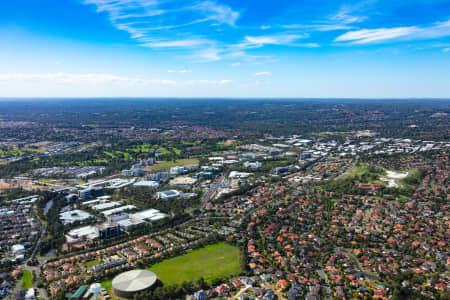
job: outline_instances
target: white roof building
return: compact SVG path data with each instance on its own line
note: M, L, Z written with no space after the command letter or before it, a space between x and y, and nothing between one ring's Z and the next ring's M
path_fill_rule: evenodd
M13 245L11 249L12 251L15 256L24 254L26 251L24 245L20 244L15 244L17 245Z
M73 239L80 239L87 238L92 239L98 237L98 231L96 227L94 226L86 226L78 228L72 230L67 233L67 237L68 236Z
M231 171L229 175L229 178L246 178L252 175L252 173L241 172L235 171Z
M36 299L34 288L29 288L31 289L28 289L25 295L25 300L32 300Z
M60 214L60 219L64 225L76 222L77 221L82 221L87 219L91 217L92 215L87 212L80 210L73 210L61 213Z
M166 191L162 191L157 193L157 197L161 199L169 199L176 198L182 195L181 194L179 191L175 190L168 190Z
M139 181L132 185L135 187L139 187L154 188L158 188L159 186L159 182L155 181Z
M154 221L162 219L166 217L167 217L167 215L163 213L162 214L159 210L153 209L150 209L132 214L131 217L134 218L147 221Z
M136 209L136 206L132 205L126 205L124 206L123 206L115 208L108 210L102 212L103 215L107 217L108 216L116 214L129 210Z
M91 207L94 209L100 211L122 205L124 203L121 201L114 201L113 202L109 202L98 204Z

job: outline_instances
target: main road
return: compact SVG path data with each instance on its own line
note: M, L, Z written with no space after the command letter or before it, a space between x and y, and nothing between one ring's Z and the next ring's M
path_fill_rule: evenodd
M36 255L39 249L39 245L45 236L46 228L44 222L40 219L40 234L38 239L34 246L34 247L30 256L17 267L22 271L25 270L32 272L33 276L36 274L38 275L40 271L40 267L44 264L46 260L38 258L38 264L34 266L28 265L28 263L36 259ZM39 292L40 299L48 299L46 290L43 288L37 288L38 279L34 278L33 288ZM11 295L10 299L15 299L15 296L21 292L21 283L19 280L13 290L10 294ZM37 211L36 214L37 217Z
M203 207L210 199L216 192L218 188L222 185L223 182L225 177L224 176L220 176L203 196L201 202L200 206Z

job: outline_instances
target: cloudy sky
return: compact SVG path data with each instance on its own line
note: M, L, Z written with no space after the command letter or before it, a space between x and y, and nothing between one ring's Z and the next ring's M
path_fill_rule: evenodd
M354 97L369 98L392 97L450 97L450 0L374 0L352 1L328 0L53 0L15 0L2 1L0 11L0 97L288 97Z

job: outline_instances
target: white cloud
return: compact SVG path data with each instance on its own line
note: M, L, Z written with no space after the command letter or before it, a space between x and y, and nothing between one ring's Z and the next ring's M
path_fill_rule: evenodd
M219 4L215 1L203 1L189 8L195 11L201 11L207 16L205 20L213 20L219 23L223 24L227 24L231 26L235 26L235 23L239 17L240 13L232 10L229 6Z
M178 83L181 85L225 85L229 84L233 82L232 80L191 80L182 82Z
M257 77L262 76L270 76L273 74L270 72L258 72L253 75Z
M317 43L298 43L300 44L296 44L294 45L298 47L313 48L318 48L321 46Z
M214 22L215 25L221 25L236 26L236 22L240 16L240 12L234 11L231 7L214 0L202 0L193 5L181 0L173 0L169 1L163 0L84 0L83 3L87 5L95 5L97 12L106 14L114 27L129 33L131 38L136 40L144 46L149 47L162 47L167 48L172 47L179 48L188 47L186 48L198 47L211 42L201 38L194 39L190 38L193 34L187 28L196 24L207 22ZM179 40L180 33L175 30L183 30L181 33L188 39L183 40Z
M433 25L418 27L420 26L399 27L391 28L363 29L355 31L350 31L336 38L335 41L340 42L350 42L354 44L365 44L374 42L378 42L396 39L413 40L435 39L450 36L450 20L443 22L438 22L431 24Z
M255 46L259 47L265 45L286 45L293 44L295 41L309 37L309 34L273 34L275 35L255 36L245 36L245 42L241 45L250 47Z
M221 54L222 51L215 48L206 48L208 49L203 49L205 50L198 51L193 55L194 59L195 59L200 62L212 62L222 60L223 58Z
M450 52L450 48L445 48L442 50L445 54L446 53Z
M262 31L263 30L266 30L271 28L271 26L269 25L264 25L260 27Z
M365 16L355 15L361 12L361 10L377 1L378 0L363 0L351 5L343 5L336 14L330 17L330 20L339 24L348 24L359 23L363 22L369 18Z
M241 65L241 63L239 62L234 62L236 63L232 63L231 66L233 67L237 67Z
M163 79L152 79L142 78L126 77L109 74L88 73L86 74L58 73L27 74L19 73L13 73L11 74L0 74L0 83L19 82L31 82L56 84L92 84L96 85L103 84L148 85L178 86L201 85L223 85L231 83L233 81L227 79L215 80L196 80L178 81Z
M281 25L281 27L289 29L303 29L315 31L323 31L321 32L329 31L348 30L355 29L355 26L350 24L362 23L369 18L367 17L358 15L364 8L368 6L377 1L378 0L364 0L355 3L351 5L345 5L341 6L339 10L334 14L328 17L324 20L317 21L315 24L295 24Z
M192 73L192 70L183 69L181 70L174 70L170 69L169 68L168 73Z
M344 34L336 38L335 41L340 42L347 42L349 41L355 44L363 44L380 41L388 40L396 38L403 37L410 35L413 33L417 32L418 28L414 26L409 27L386 28L372 29L364 29L355 31L351 31Z
M330 31L347 30L354 29L355 27L347 25L341 24L321 24L309 25L295 24L291 24L289 25L282 25L283 28L290 29L307 29L315 31Z
M360 23L368 19L364 16L354 16L350 15L345 12L339 12L339 13L332 17L331 20L339 22L345 24Z
M363 0L356 3L352 5L345 5L341 6L339 10L334 14L326 18L326 19L315 22L312 24L289 24L281 25L282 28L291 29L301 29L315 31L325 32L329 31L350 30L357 28L353 24L361 23L368 19L366 16L357 15L363 8L378 0Z
M51 73L29 74L18 73L8 74L0 74L0 81L4 82L11 81L42 81L58 83L90 83L94 84L109 83L120 83L143 84L174 84L174 81L158 79L147 79L126 77L109 74L93 73L80 74L66 73L58 72L60 73Z
M152 42L144 43L141 45L145 47L160 48L190 48L211 43L210 41L199 39L192 39L190 40L184 40L162 41L158 41Z
M414 37L411 38L421 39L434 39L443 37L450 36L450 20L448 20L444 22L439 22L433 23L431 26L420 28Z

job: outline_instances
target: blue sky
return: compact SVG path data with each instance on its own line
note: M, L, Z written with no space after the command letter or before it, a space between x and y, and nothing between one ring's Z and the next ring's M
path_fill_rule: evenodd
M197 0L13 0L0 3L0 97L279 97L359 97L363 98L404 97L450 97L450 0L374 0L352 1L326 0Z

